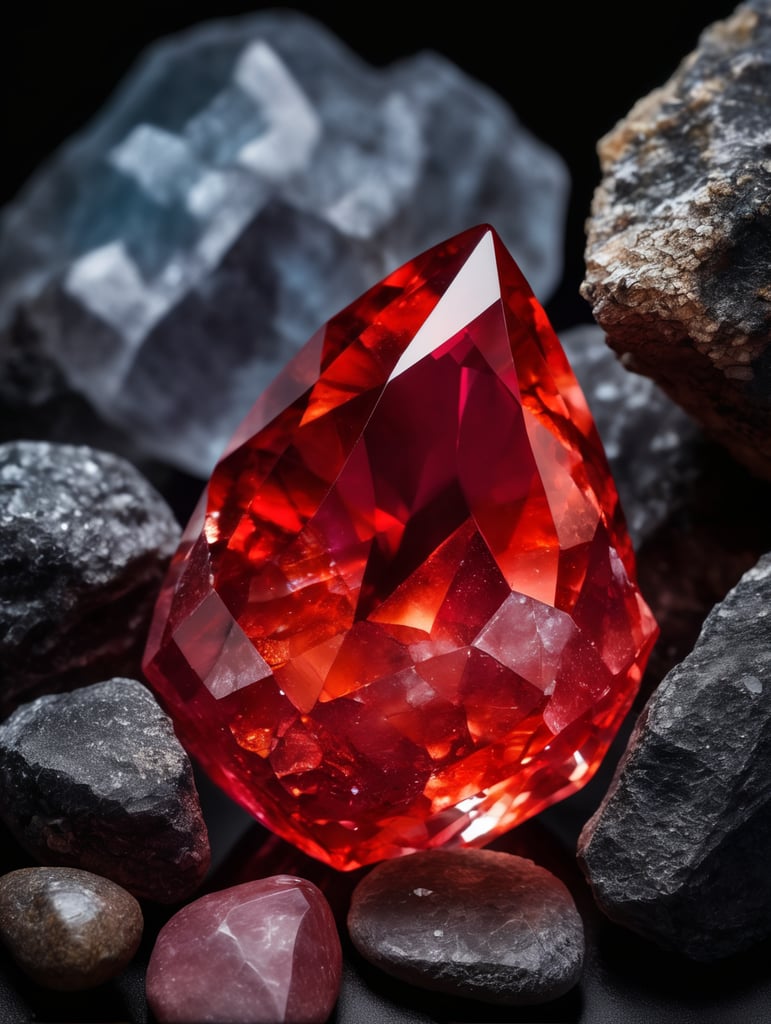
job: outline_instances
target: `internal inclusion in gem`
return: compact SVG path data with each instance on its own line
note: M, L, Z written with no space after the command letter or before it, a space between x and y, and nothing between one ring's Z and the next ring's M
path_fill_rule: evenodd
M658 629L637 585L634 555L605 456L588 405L544 312L494 229L481 224L404 264L323 326L257 401L219 462L184 535L160 597L145 656L145 673L190 753L217 784L273 831L334 868L349 869L409 852L444 845L481 845L578 789L592 777L632 703Z

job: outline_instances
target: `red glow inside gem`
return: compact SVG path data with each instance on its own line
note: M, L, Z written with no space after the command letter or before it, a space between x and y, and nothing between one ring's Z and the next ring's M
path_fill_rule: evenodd
M214 781L273 831L339 870L445 844L481 845L583 786L596 771L633 700L658 629L636 583L634 556L606 459L587 403L547 318L496 232L483 224L409 261L321 328L256 403L217 466L174 559L157 607L145 658L145 676L170 714L187 749Z

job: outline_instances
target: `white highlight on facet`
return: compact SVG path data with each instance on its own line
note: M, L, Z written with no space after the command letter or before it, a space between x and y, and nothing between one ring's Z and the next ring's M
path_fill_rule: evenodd
M221 699L272 674L270 668L233 617L216 592L212 590L174 632L174 642L213 697Z
M484 814L473 819L465 829L461 833L462 838L465 843L472 842L478 838L488 835L498 824L496 816L489 814Z
M379 117L380 147L371 151L361 144L347 143L347 152L340 152L340 165L357 169L348 188L323 210L326 219L344 233L359 238L371 238L390 223L398 214L399 208L407 206L416 188L426 160L425 145L419 120L407 96L395 92L387 96L372 117Z
M589 767L581 752L576 750L573 755L575 766L569 777L569 781L576 783L585 777L589 770Z
M168 205L179 200L204 170L183 138L150 124L139 124L117 145L107 154L107 162L127 177L136 181L140 188L161 205Z
M133 351L144 337L148 329L165 310L166 303L163 297L155 295L146 285L136 265L122 242L113 242L93 250L72 263L64 284L65 291L74 297L96 316L114 328L129 343L118 357L128 367L133 359ZM117 375L118 367L111 363L110 377Z
M390 379L396 378L459 332L501 298L492 232L487 231L482 238L438 303L424 322L396 364Z
M293 952L299 931L299 925L309 908L308 902L301 892L286 890L281 892L264 894L230 909L218 926L217 933L232 941L237 951L239 960L256 975L263 987L262 997L272 999L276 1020L284 1020L291 987L288 982L292 969Z
M458 810L464 813L468 813L473 811L482 803L485 797L479 794L462 800L456 805Z
M238 152L238 164L270 180L285 180L288 174L304 169L321 135L321 125L318 116L295 79L276 53L265 42L257 41L246 50L239 61L234 74L234 80L243 91L260 106L270 125L266 132L248 143Z

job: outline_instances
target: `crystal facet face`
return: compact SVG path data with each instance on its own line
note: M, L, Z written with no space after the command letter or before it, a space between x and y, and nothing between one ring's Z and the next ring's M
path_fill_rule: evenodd
M481 845L580 788L592 777L634 699L658 629L636 583L634 555L607 463L589 408L546 315L493 228L481 224L451 239L402 266L323 326L258 400L219 461L183 538L160 596L144 662L147 679L173 718L184 745L216 783L273 831L336 869L349 869L412 851L447 845Z

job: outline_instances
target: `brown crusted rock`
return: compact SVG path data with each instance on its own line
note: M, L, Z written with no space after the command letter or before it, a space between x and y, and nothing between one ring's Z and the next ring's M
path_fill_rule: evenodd
M771 112L771 3L751 0L738 6L730 17L708 27L667 83L644 98L597 145L602 174L587 225L586 272L581 289L612 348L623 356L629 367L653 378L739 460L760 476L771 477L771 233L771 148L767 139Z

